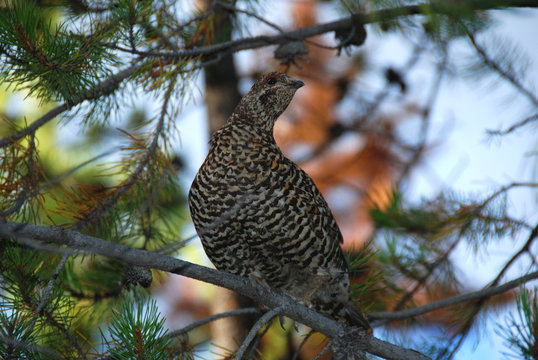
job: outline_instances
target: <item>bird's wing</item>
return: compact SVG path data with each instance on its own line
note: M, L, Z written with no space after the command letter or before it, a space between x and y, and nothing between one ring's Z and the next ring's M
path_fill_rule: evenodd
M332 250L330 255L335 257L333 260L338 267L343 270L348 270L347 260L340 246L343 242L343 237L335 219L325 199L311 178L300 168L295 164L290 161L291 166L290 171L295 173L293 177L298 181L292 183L294 194L300 199L305 199L300 203L305 203L309 205L301 210L305 211L304 216L308 217L310 225L316 232L316 237L313 241L312 246L323 248L330 247Z

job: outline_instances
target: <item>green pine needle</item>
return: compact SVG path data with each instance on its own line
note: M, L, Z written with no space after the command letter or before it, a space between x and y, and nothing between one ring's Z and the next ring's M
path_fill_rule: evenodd
M171 339L166 336L167 331L164 327L165 320L159 312L155 300L148 302L139 299L133 302L124 302L117 311L113 311L109 329L111 338L108 351L113 358L118 360L143 359L164 359L168 357Z
M538 358L538 305L537 288L532 292L525 288L521 288L519 294L517 301L517 316L513 312L508 316L505 325L498 325L496 332L504 338L506 345L510 352L505 354L509 357L516 359L534 360Z

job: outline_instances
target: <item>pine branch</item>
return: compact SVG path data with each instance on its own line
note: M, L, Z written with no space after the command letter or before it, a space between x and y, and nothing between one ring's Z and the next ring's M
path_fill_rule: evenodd
M466 27L465 27L468 37L471 43L486 65L495 71L499 76L503 78L513 85L516 89L524 95L538 108L538 98L517 79L516 75L504 67L488 54L488 53L476 40L474 33Z
M409 319L433 311L460 303L474 300L485 299L502 293L515 288L530 281L538 278L538 270L529 274L520 277L498 286L488 287L484 289L477 291L459 295L427 304L426 305L410 309L394 312L380 312L368 314L369 318L383 320L388 321Z
M284 32L284 31L281 27L274 23L250 11L238 8L230 4L220 1L215 0L211 3L213 4L223 8L234 12L238 12L243 13L249 16L254 18L280 32Z
M148 147L144 156L137 167L129 177L127 180L126 179L109 198L106 202L100 203L86 215L84 219L75 223L72 228L76 230L81 228L91 221L100 217L110 209L117 204L122 195L123 195L138 181L140 176L148 165L151 158L155 155L158 150L159 139L162 137L165 126L165 120L170 99L176 84L178 76L172 78L164 95L164 100L161 109L161 113L156 127L154 132L152 141Z
M452 252L456 247L459 242L460 238L456 239L446 251L440 256L429 266L424 274L418 278L411 276L411 278L415 278L416 282L415 286L410 290L405 293L402 297L396 304L394 308L396 310L403 308L406 303L413 298L413 297L419 289L426 286L426 282L443 263L449 261L449 257ZM405 270L404 268L399 270ZM408 276L413 274L407 274Z
M487 198L478 206L476 211L478 212L482 210L492 201L499 196L514 188L525 187L534 187L538 188L538 183L534 182L513 182L509 184L504 186L500 188Z
M49 300L52 293L53 287L61 271L64 267L68 259L72 253L72 251L67 251L63 256L61 260L58 264L54 272L48 282L44 290L40 301L38 305L34 311L35 313L28 327L29 331L32 331L38 318L41 313Z
M498 274L496 278L492 282L493 284L497 284L508 269L515 261L518 258L525 253L529 251L532 244L537 237L538 239L538 223L532 230L529 235L527 240L520 250L511 257Z
M27 173L23 180L23 189L18 195L11 207L5 210L0 211L0 218L5 218L14 213L20 210L28 198L28 194L30 191L30 186L35 186L36 182L34 178L35 156L36 152L35 141L35 134L31 134L29 142L28 157Z
M479 313L483 305L486 301L488 297L481 297L472 307L470 314L460 329L450 340L452 343L458 334L460 337L455 347L450 351L449 358L453 355L462 344L464 339L469 332L476 317ZM531 232L524 246L508 261L488 287L488 288L492 288L497 285L504 274L518 257L529 250L532 243L538 236L538 223L535 228ZM449 351L448 345L439 356L442 357ZM513 183L509 186L503 188L509 189L513 186L518 186L522 184ZM538 272L534 272L526 276L534 275L532 276L538 277ZM522 284L521 283L514 285L514 287ZM502 189L498 191L504 190Z
M48 251L56 251L49 245L64 246L83 254L95 254L123 261L130 264L148 267L185 276L227 288L237 292L271 308L282 307L282 315L292 318L322 333L340 344L347 343L347 349L357 352L364 351L387 359L412 360L425 360L430 358L413 350L406 349L375 338L368 335L363 331L328 318L294 301L289 297L271 292L259 284L251 282L249 279L194 264L156 253L131 248L110 242L101 239L58 227L34 225L12 222L2 222L0 226L0 236L12 237L29 246L49 246Z
M177 60L187 58L209 57L222 53L230 53L278 44L282 44L292 41L301 41L308 38L340 30L344 31L352 28L358 24L370 24L382 21L389 21L401 17L434 13L450 15L455 10L445 6L440 2L428 4L403 6L375 11L365 14L357 14L341 19L329 22L301 28L269 36L260 36L238 39L217 44L197 47L190 49L186 49L175 52L133 51L131 53L145 56L166 58ZM477 0L467 2L466 6L474 10L488 10L512 7L538 7L538 3L531 1L524 1L496 2L492 4L491 1Z
M54 108L27 127L21 130L11 134L0 140L0 148L8 146L26 136L34 134L42 126L64 112L87 100L91 101L103 96L111 93L116 90L121 83L141 68L142 64L135 64L112 75L87 92L76 97L71 102L67 102Z
M179 60L199 57L220 56L227 53L285 43L291 40L304 40L308 38L326 33L352 28L356 23L367 24L394 19L400 17L428 13L447 13L447 8L434 3L429 5L411 5L375 11L368 14L356 14L346 18L326 23L315 25L277 34L272 36L263 36L244 38L222 43L178 51L168 52L137 51L131 52L141 55ZM60 114L87 100L93 100L114 91L120 83L142 67L142 65L138 64L118 72L102 82L84 94L80 95L72 100L56 107L27 127L0 140L0 148L5 147L27 135L32 134L43 125ZM468 6L475 10L484 10L513 7L538 7L537 3L533 1L516 0L507 2L492 3L484 0L467 1Z
M51 359L60 359L63 357L58 352L52 349L39 345L26 343L18 340L12 337L0 335L0 342L2 342L8 346L14 348L12 349L21 348L26 349L33 352L37 352L47 356Z

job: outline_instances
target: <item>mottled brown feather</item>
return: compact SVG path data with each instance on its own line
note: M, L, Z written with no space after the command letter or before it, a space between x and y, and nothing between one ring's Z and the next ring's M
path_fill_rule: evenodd
M350 302L348 264L340 246L343 241L339 228L325 200L310 177L294 163L282 154L273 137L273 128L277 119L290 103L296 91L303 83L280 73L271 73L256 82L240 102L224 127L215 133L211 140L209 152L192 185L189 195L189 204L194 224L207 254L216 268L253 279L276 291L286 294L301 302L333 317L350 321L368 330L369 325L364 315Z

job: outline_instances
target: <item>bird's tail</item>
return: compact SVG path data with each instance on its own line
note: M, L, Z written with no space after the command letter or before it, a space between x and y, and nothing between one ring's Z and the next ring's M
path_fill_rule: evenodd
M366 330L367 333L371 335L373 332L368 320L364 313L359 309L361 308L350 302L344 305L345 318L350 324L361 327Z

